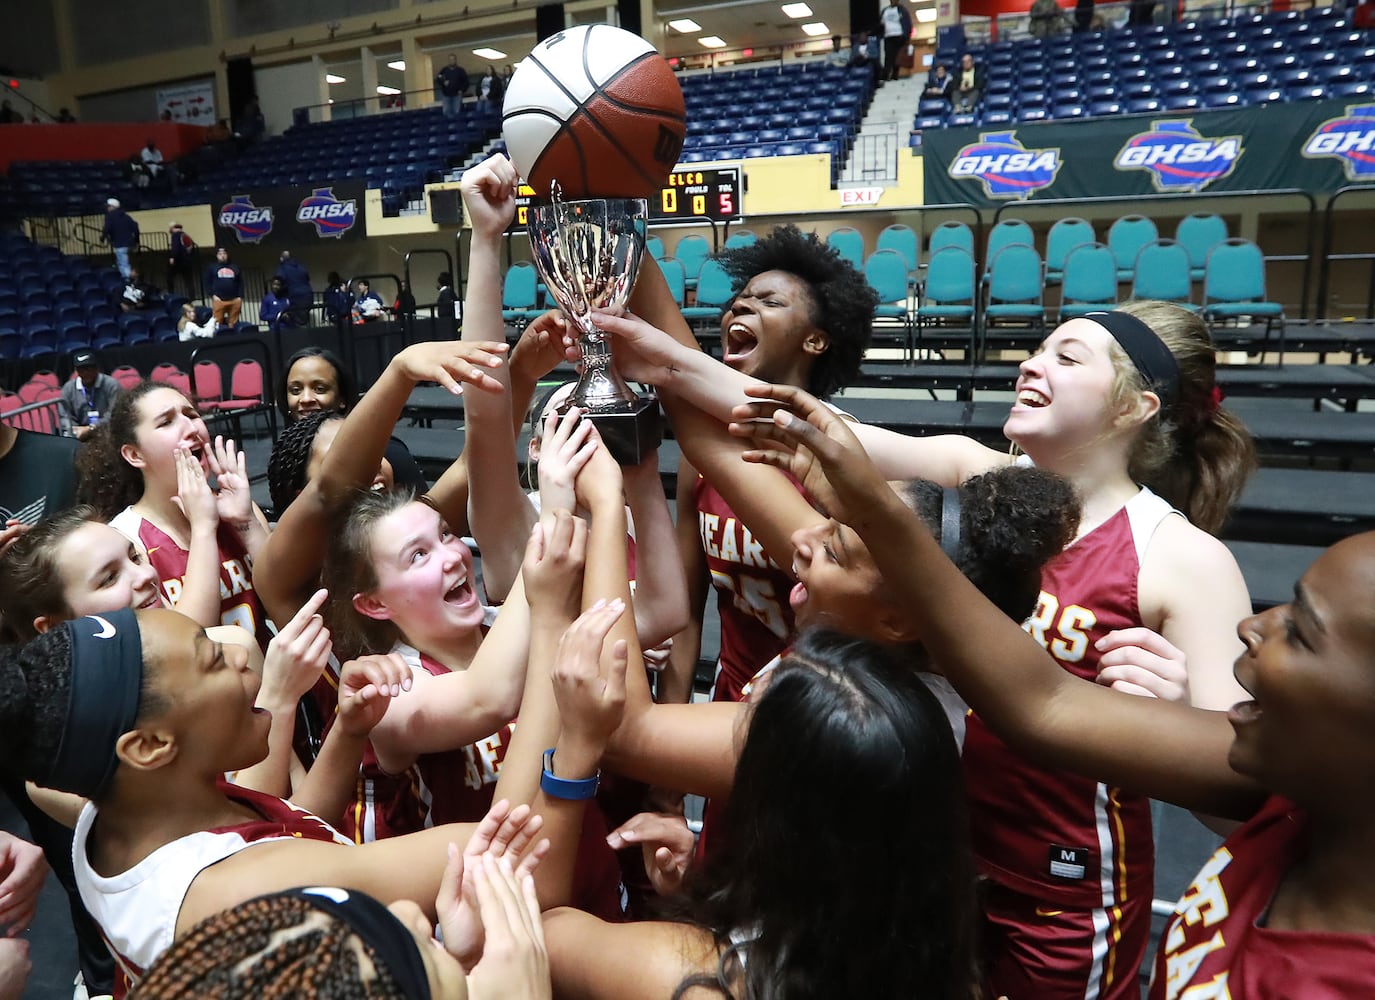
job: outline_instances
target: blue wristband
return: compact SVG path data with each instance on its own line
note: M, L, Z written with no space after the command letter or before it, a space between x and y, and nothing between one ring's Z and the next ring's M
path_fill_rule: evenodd
M555 749L551 748L545 751L543 759L543 769L540 785L541 790L550 797L564 800L579 801L590 799L596 795L599 785L599 771L591 777L583 779L565 779L557 777L552 771Z

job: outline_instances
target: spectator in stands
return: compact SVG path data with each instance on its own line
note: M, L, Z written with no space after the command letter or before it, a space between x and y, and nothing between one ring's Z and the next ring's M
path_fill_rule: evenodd
M435 80L440 90L445 118L455 118L460 117L462 100L469 86L468 73L458 64L456 55L450 55L448 62L436 76Z
M884 50L884 77L889 80L896 80L898 76L898 63L901 50L909 41L913 26L912 17L903 0L890 0L889 6L884 9L880 16L880 32L883 38Z
M384 318L385 312L385 305L379 295L371 290L369 282L365 279L358 279L353 306L353 319L355 323L362 323L371 322Z
M326 318L333 324L337 325L352 315L353 297L347 284L337 271L331 271L327 277L327 288L323 295Z
M173 123L173 117L170 109L164 109L159 116L159 122L164 123Z
M196 319L196 307L188 301L182 305L182 314L179 319L177 326L180 342L188 342L195 338L212 338L215 334L215 321L212 314L204 323L198 323Z
M0 548L4 548L23 530L20 525L32 526L44 517L70 507L75 499L77 479L74 461L78 446L77 441L54 434L21 430L0 422L0 518L4 522L0 534Z
M207 128L204 141L208 145L226 143L233 139L233 134L225 119L218 119L215 124Z
M1029 33L1034 37L1042 38L1063 33L1067 30L1066 20L1056 0L1034 0L1029 14Z
M270 286L262 302L259 316L261 321L268 324L270 329L278 330L284 326L303 326L305 318L292 313L290 300L286 283L281 277L275 276L271 280Z
M307 325L309 318L309 312L313 304L313 293L307 268L287 250L282 250L279 259L279 264L273 276L284 280L294 317L293 325Z
M980 100L984 87L984 72L982 67L976 66L972 54L966 53L962 56L960 72L955 82L955 95L954 110L958 112L972 112Z
M185 294L189 297L195 296L194 279L194 253L197 245L178 222L173 222L169 227L169 251L167 281L169 294Z
M242 147L252 145L261 139L266 131L265 118L261 109L257 95L253 94L249 99L242 110L236 134Z
M83 349L75 353L72 360L76 376L64 384L61 391L58 410L60 430L63 435L83 439L100 423L107 419L115 399L121 390L119 383L111 376L101 372L97 355L93 350Z
M503 83L494 66L489 64L486 72L481 79L477 87L477 110L482 113L487 113L500 110L503 94Z
M175 170L167 168L162 152L157 148L153 138L149 138L146 145L140 152L139 157L151 181L162 183L170 189L174 187Z
M140 233L138 225L122 208L118 199L112 197L107 199L107 207L102 236L112 247L116 264L122 276L127 280L130 273L129 251L138 244Z
M448 336L457 335L457 321L461 316L457 297L452 287L452 275L448 272L443 272L438 275L436 284L438 291L434 307L434 315L436 319L436 333Z
M231 261L227 248L219 247L216 252L216 260L207 271L204 284L210 296L214 319L219 327L232 329L238 322L242 306L243 280L240 268Z
M1128 18L1127 22L1128 26L1148 26L1154 22L1154 11L1156 4L1156 0L1130 0Z
M937 63L929 74L923 93L923 99L941 99L948 105L953 103L952 95L954 84L954 80L943 63Z
M58 123L76 123L77 120L67 107L61 107L55 121Z
M125 286L121 294L118 304L122 312L142 311L161 303L161 297L157 288L151 285L141 282L139 273L136 268L130 267Z
M1091 30L1094 13L1094 0L1076 0L1075 9L1074 32L1083 33Z
M514 70L511 64L508 63L503 66L501 76L503 87L503 91L509 87L510 81L514 74Z
M0 124L23 124L24 120L21 113L13 109L9 100L0 101Z

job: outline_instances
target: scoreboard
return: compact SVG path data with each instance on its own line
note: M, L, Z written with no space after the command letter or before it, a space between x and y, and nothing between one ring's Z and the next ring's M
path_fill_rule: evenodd
M651 222L688 221L703 219L714 221L733 221L741 216L741 177L739 167L724 168L686 169L675 170L657 194L648 199L649 218ZM523 182L518 189L512 231L525 230L529 207L534 201L535 191Z

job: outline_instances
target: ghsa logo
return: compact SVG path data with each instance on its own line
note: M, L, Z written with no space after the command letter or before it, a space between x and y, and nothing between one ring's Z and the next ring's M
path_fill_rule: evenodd
M1301 153L1308 158L1334 157L1342 160L1347 179L1354 181L1375 178L1375 104L1348 106L1346 116L1325 121L1317 128L1304 145Z
M987 198L1024 198L1052 185L1062 164L1059 149L1027 149L1011 132L983 133L979 141L963 147L956 156L948 170L948 175L955 180L974 178L982 182Z
M1149 171L1156 190L1163 192L1196 192L1231 173L1243 152L1240 136L1203 137L1193 127L1190 120L1168 120L1152 122L1151 130L1131 137L1115 157L1114 166L1120 170L1140 169Z
M312 194L301 201L296 214L297 222L314 224L318 238L340 238L352 228L357 220L357 209L355 200L340 201L332 194L332 188L313 189Z
M259 243L271 232L273 225L273 213L270 207L257 207L253 203L250 195L235 195L230 202L221 208L218 217L218 226L233 229L240 243Z

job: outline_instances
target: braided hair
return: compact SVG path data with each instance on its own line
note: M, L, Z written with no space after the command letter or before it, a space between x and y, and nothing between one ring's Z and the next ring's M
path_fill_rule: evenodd
M269 488L274 514L278 518L304 489L307 482L307 472L316 435L325 421L343 419L339 411L322 411L305 416L287 425L275 444L269 460L268 471Z
M281 1000L300 997L327 997L333 1000L407 1000L398 983L370 946L348 924L298 897L279 894L256 898L203 920L162 955L147 973L133 995L138 1000L165 1000L193 996L203 1000Z

